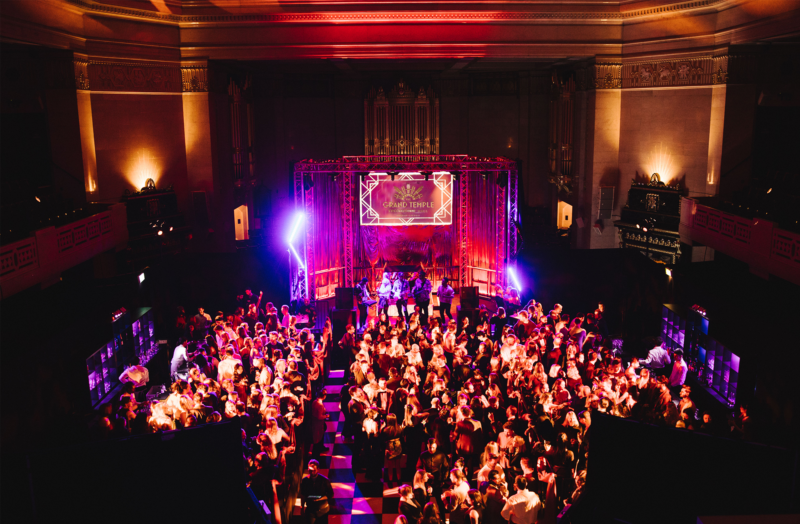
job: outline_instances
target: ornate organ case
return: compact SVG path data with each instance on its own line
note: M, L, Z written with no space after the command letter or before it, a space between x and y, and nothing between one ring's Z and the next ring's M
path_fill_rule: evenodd
M416 93L400 81L387 96L382 87L371 89L365 100L365 155L414 155L439 153L439 101L430 87L427 91L422 88Z

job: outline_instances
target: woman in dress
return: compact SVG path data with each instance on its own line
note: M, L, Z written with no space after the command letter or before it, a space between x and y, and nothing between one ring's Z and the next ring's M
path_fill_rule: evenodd
M401 474L401 467L403 466L402 429L398 423L395 415L390 413L387 416L385 427L381 430L381 437L385 451L384 464L385 473L384 477L387 484L391 487L395 480L399 485Z
M400 500L398 510L401 516L405 516L409 524L418 524L422 517L422 505L416 500L411 486L405 484L399 488Z

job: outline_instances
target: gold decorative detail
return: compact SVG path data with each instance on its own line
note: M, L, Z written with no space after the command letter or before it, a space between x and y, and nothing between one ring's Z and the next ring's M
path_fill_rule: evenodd
M596 64L594 67L594 89L618 89L622 87L621 76L622 64Z
M90 86L88 68L90 62L86 59L77 59L73 59L75 75L75 87L79 90L89 90Z
M208 91L208 69L204 66L187 66L185 67L181 67L182 83L182 92L204 92Z

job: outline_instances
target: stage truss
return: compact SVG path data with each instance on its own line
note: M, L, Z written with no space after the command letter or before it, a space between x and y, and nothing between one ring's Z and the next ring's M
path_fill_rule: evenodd
M518 196L518 173L516 161L505 158L479 158L466 155L377 155L373 156L348 156L333 160L304 160L294 164L294 189L296 210L303 210L306 215L306 231L301 255L303 264L292 264L291 300L316 299L313 242L313 227L314 179L321 176L335 176L342 196L343 261L343 287L352 287L354 283L354 246L353 223L355 214L360 212L356 207L358 185L372 173L449 173L454 175L453 190L459 190L458 228L460 235L458 259L460 263L460 284L465 287L472 284L472 270L488 270L488 268L474 268L469 265L470 241L469 223L471 204L469 179L482 173L492 175L505 174L505 184L498 188L496 204L497 237L496 242L496 269L494 284L505 285L507 263L515 257L517 250Z

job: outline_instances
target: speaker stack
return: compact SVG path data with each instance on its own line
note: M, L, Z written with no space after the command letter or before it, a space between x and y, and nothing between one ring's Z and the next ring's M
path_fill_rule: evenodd
M460 287L460 304L458 308L458 318L459 326L463 317L469 317L471 325L476 325L479 312L479 301L478 288L475 286Z

